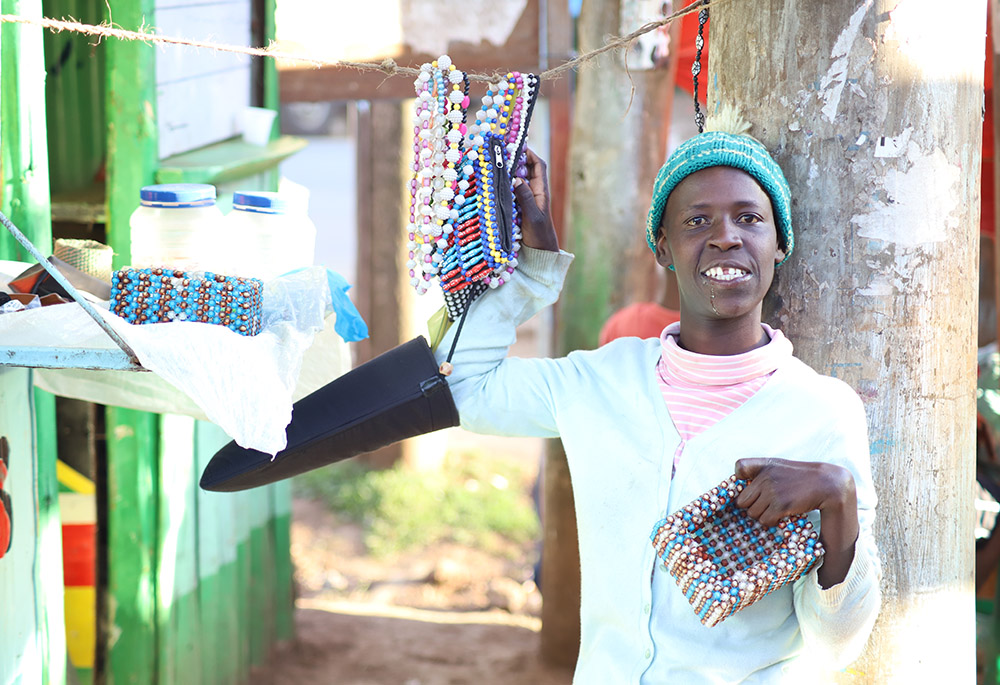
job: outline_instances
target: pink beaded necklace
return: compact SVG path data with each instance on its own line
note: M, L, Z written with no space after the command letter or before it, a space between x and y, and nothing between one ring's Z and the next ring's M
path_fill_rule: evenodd
M410 182L410 223L408 228L410 281L419 293L426 292L432 277L439 273L441 260L440 250L447 246L447 236L453 231L451 201L455 197L456 165L460 158L459 144L465 131L464 110L469 104L467 80L464 73L456 69L446 55L431 64L424 64L415 82L417 96L414 119L414 176Z

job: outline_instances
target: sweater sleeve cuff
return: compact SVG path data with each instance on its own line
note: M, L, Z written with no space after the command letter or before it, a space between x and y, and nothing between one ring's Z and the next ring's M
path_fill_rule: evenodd
M526 246L522 246L518 261L518 269L522 275L533 280L550 285L560 286L567 270L575 256L563 250L556 251L542 250Z
M815 585L814 589L819 606L828 609L836 609L842 604L845 598L849 597L867 583L871 574L876 571L869 555L857 549L855 555L847 575L842 582L825 589L819 585L817 571L813 570L810 574L810 582Z

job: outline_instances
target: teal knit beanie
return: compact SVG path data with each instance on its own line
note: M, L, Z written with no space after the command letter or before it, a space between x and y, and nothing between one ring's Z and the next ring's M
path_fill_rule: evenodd
M785 253L784 262L792 252L794 245L790 208L790 190L786 179L780 168L760 142L743 132L731 133L720 130L707 130L683 142L670 156L658 173L654 185L651 204L647 220L647 242L655 253L655 246L668 196L679 183L690 174L709 167L726 166L743 170L754 178L770 197L775 217L779 240L779 246ZM736 128L750 128L744 124Z

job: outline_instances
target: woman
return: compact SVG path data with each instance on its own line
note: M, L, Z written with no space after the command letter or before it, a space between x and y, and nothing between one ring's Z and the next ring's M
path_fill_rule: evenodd
M659 339L622 338L594 351L575 352L562 359L506 359L516 326L555 300L573 256L560 252L549 215L545 163L529 153L527 181L514 190L524 218L522 256L513 281L473 303L456 350L450 383L464 427L477 432L562 438L571 472L579 533L581 568L581 645L575 683L801 682L802 670L843 668L861 651L879 610L879 560L871 532L876 498L871 479L864 409L857 395L840 380L820 376L792 356L791 342L761 322L761 305L776 268L794 248L788 186L780 169L760 143L744 133L748 127L728 114L727 131L710 130L683 143L660 170L654 190L647 236L659 264L676 272L681 303L681 321L666 328ZM687 504L732 474L750 481L736 503L767 527L786 515L808 514L827 552L820 567L711 628L703 626L654 553L648 537L657 520ZM451 332L438 349L449 350Z

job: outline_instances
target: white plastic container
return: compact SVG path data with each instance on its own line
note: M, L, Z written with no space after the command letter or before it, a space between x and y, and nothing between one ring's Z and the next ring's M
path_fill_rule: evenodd
M267 281L299 268L313 266L317 230L307 215L302 205L274 192L254 191L236 191L233 196L233 209L226 217L226 233L231 244L235 246L233 271L234 275L257 278Z
M131 267L140 268L167 267L189 271L209 271L228 274L231 266L228 246L225 242L224 216L215 203L216 193L214 186L203 184L167 184L142 187L140 195L141 204L130 217L131 239Z

